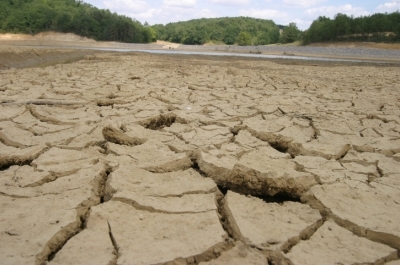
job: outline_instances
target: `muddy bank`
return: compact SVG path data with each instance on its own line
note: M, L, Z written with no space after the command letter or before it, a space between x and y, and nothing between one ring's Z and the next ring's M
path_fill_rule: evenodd
M175 53L221 53L235 56L240 54L252 56L256 55L277 56L295 62L294 57L307 57L319 59L323 58L332 59L359 60L371 62L384 62L397 64L400 63L400 50L398 44L369 43L327 43L315 44L307 46L285 45L247 46L223 45L184 45L160 41L155 43L147 44L108 42L99 42L69 33L45 32L34 35L20 34L0 34L0 50L10 47L31 47L33 50L29 53L25 54L27 61L25 64L34 65L35 60L44 61L44 55L42 54L37 58L32 58L29 54L40 53L36 50L62 49L68 52L71 60L75 60L85 53L83 50L103 50L124 52L141 51L159 51ZM22 63L22 58L14 56L7 59L7 52L2 54L6 63L0 63L0 68L15 67L19 67L25 63ZM65 57L59 55L48 53L47 56L52 57L62 63ZM17 63L12 63L14 58ZM78 49L75 52L70 49Z
M87 55L94 54L95 52L90 50L68 49L59 49L55 48L53 49L45 48L47 49L37 48L22 47L8 46L0 46L0 70L12 68L19 68L42 67L58 64L65 64L74 62L79 60L83 58Z
M116 52L94 49L96 47L82 49L76 48L64 48L60 47L56 48L47 48L43 46L37 46L33 47L27 46L14 46L4 45L0 47L0 70L3 70L13 68L25 68L44 67L59 64L66 64L75 62L84 59L85 56L104 53L119 53L122 51ZM283 56L287 58L241 58L240 60L247 61L263 61L267 60L276 63L292 65L301 65L320 66L318 65L335 66L352 65L357 66L366 65L375 65L383 67L400 66L400 61L392 60L375 60L372 58L364 58L363 60L355 61L325 61L309 59L310 60L304 60L294 59L293 56ZM207 61L220 60L217 55L210 55L206 53L203 55L193 55L173 54L154 54L154 56L169 56L172 58L193 58L202 59ZM226 58L221 60L237 60L234 53L227 53L232 55ZM125 50L122 52L126 54L138 52L131 52Z

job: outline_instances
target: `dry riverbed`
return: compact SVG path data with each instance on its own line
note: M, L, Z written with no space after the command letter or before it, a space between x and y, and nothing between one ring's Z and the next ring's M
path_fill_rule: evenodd
M399 265L400 233L400 69L397 65L278 61L244 58L95 52L76 50L3 47L0 52L0 110L0 259L2 264L86 264L297 264L376 264ZM25 59L35 57L47 60L29 64Z

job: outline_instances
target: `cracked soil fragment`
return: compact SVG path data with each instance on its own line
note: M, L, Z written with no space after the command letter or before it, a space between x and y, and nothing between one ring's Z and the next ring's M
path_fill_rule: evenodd
M357 263L366 264L382 264L386 261L390 261L397 258L397 251L394 249L382 244L372 242L364 238L359 237L353 234L349 231L337 225L333 221L329 220L307 241L302 241L297 245L286 255L295 265L327 264L353 264Z
M197 255L207 251L209 247L224 242L225 233L218 220L216 211L211 211L202 213L188 214L172 214L156 213L143 210L138 210L131 206L121 202L113 200L92 208L92 212L90 218L96 226L102 226L108 221L112 229L113 235L118 246L120 255L116 264L155 264L169 261L179 257L184 258ZM85 233L96 233L96 227ZM98 252L97 248L91 251Z
M318 211L306 205L296 202L286 202L281 205L277 203L266 203L260 199L252 197L248 197L229 191L225 198L225 206L230 214L228 217L230 223L234 223L240 231L241 239L245 241L248 245L254 246L260 249L271 250L281 250L286 251L293 245L297 244L299 240L309 238L318 228L322 223L322 218Z

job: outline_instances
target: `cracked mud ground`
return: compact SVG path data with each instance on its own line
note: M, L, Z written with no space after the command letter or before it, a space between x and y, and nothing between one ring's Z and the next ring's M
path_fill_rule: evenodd
M82 60L69 64L26 69L11 69L0 72L0 264L94 264L98 265L127 264L369 264L399 265L400 234L400 72L398 67L335 65L292 65L260 60L183 56L102 53L87 56Z

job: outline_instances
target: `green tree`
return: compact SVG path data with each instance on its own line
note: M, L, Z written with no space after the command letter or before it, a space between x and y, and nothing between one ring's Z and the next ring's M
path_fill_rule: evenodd
M341 36L352 33L351 32L351 18L349 17L345 14L338 13L335 17L334 21L335 23L335 35L337 36Z
M225 44L231 45L234 44L239 33L239 32L238 28L237 28L232 25L230 27L229 25L225 32L223 40Z
M318 42L331 41L387 41L391 42L396 41L400 41L400 14L398 11L390 14L387 13L383 14L374 14L370 16L364 16L355 18L352 16L350 17L344 14L337 14L333 20L325 17L320 17L316 20L314 20L310 27L303 35L303 44ZM386 32L390 32L387 37Z
M240 32L237 38L238 45L243 46L247 46L252 45L252 39L250 33L246 32Z
M267 45L271 43L270 36L271 35L267 32L262 32L262 33L258 35L257 40L257 44L260 45Z
M223 17L221 18L197 19L184 22L170 23L164 26L159 24L152 27L157 31L157 38L163 40L188 44L201 44L210 41L224 42L226 44L231 45L235 43L240 32L247 32L251 35L251 39L257 44L259 35L266 32L269 36L269 43L276 43L279 39L279 30L276 24L270 20L258 19L246 17ZM268 41L268 37L262 35L261 40L264 42Z
M298 28L296 24L296 23L291 22L293 23L288 24L290 25L284 29L281 36L281 43L285 44L286 43L291 43L297 41L295 40L299 40L301 31Z

